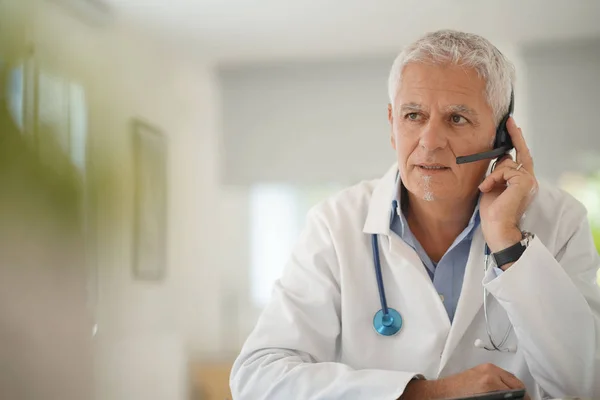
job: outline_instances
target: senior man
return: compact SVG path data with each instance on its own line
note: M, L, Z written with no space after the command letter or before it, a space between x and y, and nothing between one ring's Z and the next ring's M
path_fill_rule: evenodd
M600 292L595 279L600 263L582 205L559 189L537 185L531 156L519 127L509 114L513 103L514 67L488 40L476 35L446 30L430 33L404 49L393 64L389 79L391 142L398 161L381 179L363 182L345 190L311 209L305 228L267 306L233 366L230 383L235 399L411 399L448 398L492 391L525 388L532 398L571 396L600 397ZM516 150L516 159L502 154L490 170L490 157L460 164L456 158L492 151L504 126Z

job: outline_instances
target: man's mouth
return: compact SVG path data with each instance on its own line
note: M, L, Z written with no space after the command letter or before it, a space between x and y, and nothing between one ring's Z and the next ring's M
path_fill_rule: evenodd
M417 168L427 171L439 171L446 170L450 169L450 168L440 164L420 164L416 166L419 167Z

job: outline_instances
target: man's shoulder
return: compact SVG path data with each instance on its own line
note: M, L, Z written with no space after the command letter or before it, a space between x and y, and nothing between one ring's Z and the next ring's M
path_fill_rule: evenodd
M587 216L587 211L584 205L572 195L566 191L554 185L542 182L540 183L538 192L533 202L525 214L526 227L538 231L542 229L549 231L561 230L571 231L579 227L581 223Z
M572 195L563 189L551 184L542 182L539 186L539 189L533 204L536 207L545 215L555 217L562 215L566 212L570 214L575 213L585 214L586 210L583 204Z
M374 190L381 178L375 179L363 180L351 186L349 186L329 196L311 208L309 215L322 217L328 224L344 221L348 222L353 221L364 221L368 212L370 201Z

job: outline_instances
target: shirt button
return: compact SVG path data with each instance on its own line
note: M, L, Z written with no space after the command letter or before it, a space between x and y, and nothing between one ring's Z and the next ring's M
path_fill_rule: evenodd
M445 298L443 294L439 294L441 301L444 302Z

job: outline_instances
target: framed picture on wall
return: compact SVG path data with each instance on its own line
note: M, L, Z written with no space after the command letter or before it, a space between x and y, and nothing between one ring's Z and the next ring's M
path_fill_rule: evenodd
M167 260L166 248L167 244L167 141L165 135L160 129L136 118L133 122L133 166L134 190L133 263L133 274L136 279L145 280L162 280L166 274Z

